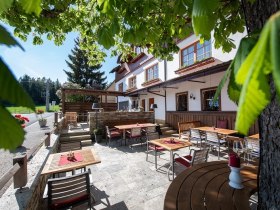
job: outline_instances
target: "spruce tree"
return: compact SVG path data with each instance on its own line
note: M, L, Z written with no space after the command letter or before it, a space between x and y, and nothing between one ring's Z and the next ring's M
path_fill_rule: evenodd
M104 81L108 78L104 76L105 72L100 72L101 65L97 65L93 66L88 65L88 59L85 52L84 51L80 49L79 43L79 39L76 39L74 49L71 50L71 54L68 55L69 61L66 60L66 62L70 70L71 71L68 71L64 70L64 71L67 75L67 80L70 82L78 84L82 87L98 89L105 89L106 85L106 81Z

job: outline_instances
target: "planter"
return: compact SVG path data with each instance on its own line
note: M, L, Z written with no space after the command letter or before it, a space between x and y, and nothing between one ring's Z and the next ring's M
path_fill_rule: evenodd
M40 120L38 121L40 126L41 127L45 127L47 123L47 122L46 118L45 120Z
M102 140L102 135L96 135L95 133L95 139L96 143L100 143Z

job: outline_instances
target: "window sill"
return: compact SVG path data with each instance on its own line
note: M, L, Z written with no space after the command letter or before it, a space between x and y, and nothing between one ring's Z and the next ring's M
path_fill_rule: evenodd
M209 58L208 58L204 60L200 61L188 66L182 67L174 72L177 74L180 74L194 69L208 64L214 62L215 62L215 58L211 57Z
M144 86L144 87L149 85L152 84L159 82L161 80L158 78L156 79L150 80L143 83L142 82L142 86Z

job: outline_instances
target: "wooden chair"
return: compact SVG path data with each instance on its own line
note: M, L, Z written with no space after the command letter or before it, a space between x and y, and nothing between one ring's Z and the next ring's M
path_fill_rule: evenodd
M197 146L200 141L200 150L202 147L202 141L205 141L205 137L202 136L200 131L197 129L195 129L191 128L190 131L190 135L189 140L192 141L196 141L196 144Z
M73 207L78 206L86 202L87 202L91 210L92 208L92 197L94 201L94 199L91 194L90 189L90 172L86 170L86 172L71 176L61 178L49 179L47 185L47 191L48 209L64 209L68 207Z
M150 133L146 133L146 137L145 135L146 140L146 144L147 148L146 153L146 161L148 161L148 155L150 151L154 151L155 161L155 167L157 170L157 153L160 152L164 151L166 149L164 148L159 146L153 145L149 145L149 141L157 139L161 138L160 137L160 136L158 132L154 132Z
M110 146L110 144L111 140L115 139L117 140L121 139L122 141L122 134L119 130L115 128L111 128L111 130L108 126L104 126L106 127L106 138L109 148Z
M218 159L220 159L220 148L222 144L223 146L226 142L225 140L220 138L216 132L212 132L206 131L206 144L212 149L214 147L218 147Z
M69 124L74 124L72 125L77 126L77 112L65 112L65 123L67 127Z
M189 155L183 156L178 155L180 154L174 153L173 156L173 167L172 165L173 170L172 174L174 180L174 169L175 163L185 166L187 168L189 168L196 164L198 164L202 163L207 162L208 158L208 155L209 149L205 149L197 150L191 149ZM168 172L168 176L170 174L169 172L171 167L170 167Z
M141 127L137 127L130 129L130 131L126 131L126 139L130 140L131 141L135 140L136 142L137 140L141 141L142 135L142 131Z
M246 138L245 139L245 148L247 156L248 161L253 160L255 158L259 158L260 154L260 140L258 139L248 137Z

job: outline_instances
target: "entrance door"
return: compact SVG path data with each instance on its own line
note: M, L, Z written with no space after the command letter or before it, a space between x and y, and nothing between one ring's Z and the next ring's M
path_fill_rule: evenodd
M146 111L145 103L145 99L142 99L141 106L142 106L144 111Z
M148 106L149 111L153 111L155 110L151 109L151 104L154 104L154 98L149 98L149 108Z

